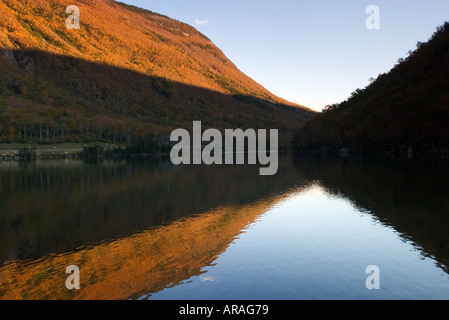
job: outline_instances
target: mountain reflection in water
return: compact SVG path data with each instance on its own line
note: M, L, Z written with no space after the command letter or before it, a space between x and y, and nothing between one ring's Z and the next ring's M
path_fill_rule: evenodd
M342 199L384 226L394 229L402 240L410 242L424 256L435 261L436 265L447 271L449 252L447 230L449 225L448 172L445 161L379 159L323 158L306 159L285 157L281 159L278 174L272 177L259 177L257 167L245 166L223 166L215 167L197 166L175 167L165 160L109 162L88 165L76 161L58 162L39 162L32 164L1 164L0 170L0 299L134 299L151 296L168 288L182 287L185 281L205 274L203 281L209 279L206 269L214 266L230 248L250 246L251 242L241 239L253 229L271 218L266 215L291 199L310 197L307 191L319 187L327 196ZM68 291L65 286L65 267L76 264L81 270L81 291ZM330 237L332 231L311 233L311 240ZM282 295L274 287L269 298L276 299ZM299 221L291 227L308 226L309 221ZM282 233L273 221L272 231ZM314 258L309 256L307 264L314 265ZM284 261L278 260L277 264L281 269ZM291 242L292 251L298 245ZM273 265L257 268L277 268ZM293 291L291 298L298 297Z

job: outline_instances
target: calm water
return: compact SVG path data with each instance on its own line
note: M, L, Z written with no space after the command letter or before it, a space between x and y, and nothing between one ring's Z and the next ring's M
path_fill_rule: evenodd
M326 158L286 158L281 158L278 175L271 177L259 177L258 166L174 166L163 160L142 160L94 163L67 161L24 163L0 163L0 299L268 299L449 299L449 162L443 160ZM71 291L65 287L66 269L70 264L80 267L81 290ZM380 271L380 290L368 290L366 267L376 265Z

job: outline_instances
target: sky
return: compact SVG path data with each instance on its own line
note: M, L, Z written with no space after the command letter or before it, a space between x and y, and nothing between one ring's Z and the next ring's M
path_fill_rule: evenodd
M341 102L348 98L356 89L366 87L371 77L376 78L379 74L388 72L397 62L399 58L405 58L410 50L414 50L418 41L427 42L438 26L449 20L449 0L306 0L224 0L120 0L123 2L163 14L193 26L212 40L239 69L277 96L319 111L327 105ZM373 12L366 9L371 5L375 5L379 10L379 29L368 29L366 21L373 23Z

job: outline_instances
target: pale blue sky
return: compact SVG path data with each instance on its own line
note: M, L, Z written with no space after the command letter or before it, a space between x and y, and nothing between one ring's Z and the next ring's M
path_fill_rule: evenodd
M326 105L343 101L356 89L366 87L369 78L388 71L393 67L399 58L406 56L409 50L414 50L418 41L424 42L430 38L438 26L449 20L449 0L313 0L304 1L294 0L121 0L123 2L151 10L192 25L208 37L246 74L275 94L287 100L320 110ZM365 12L368 5L377 5L380 10L380 30L368 30L364 24L369 15Z

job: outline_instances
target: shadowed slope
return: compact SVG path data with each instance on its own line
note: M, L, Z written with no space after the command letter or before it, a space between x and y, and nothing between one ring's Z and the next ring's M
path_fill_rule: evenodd
M400 59L395 67L389 73L381 75L366 88L356 90L348 100L336 105L331 106L300 130L295 137L295 147L304 151L311 151L326 150L335 151L344 147L360 153L389 152L442 152L447 153L449 148L449 23L444 23L427 43L418 43L418 48L405 59Z
M3 141L26 140L40 141L69 140L99 140L104 139L121 142L128 142L149 134L166 135L178 127L192 128L192 121L202 120L206 126L222 129L231 128L267 128L279 129L283 137L291 135L296 126L312 116L310 112L294 107L270 102L251 96L225 94L220 92L193 86L130 70L70 57L52 54L41 51L12 51L11 54L17 64L11 64L0 58L2 69L0 80L4 85L3 94L0 99L0 121L3 129L0 136Z
M190 127L193 120L201 120L216 128L277 128L288 137L295 128L301 126L315 114L311 111L278 98L241 72L209 39L190 26L164 16L109 0L87 1L75 1L71 3L79 6L81 14L81 30L68 30L65 26L67 4L63 0L33 1L3 0L0 4L2 15L0 22L0 141L71 141L102 140L129 143L149 134L165 135L176 127Z

